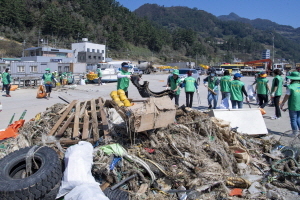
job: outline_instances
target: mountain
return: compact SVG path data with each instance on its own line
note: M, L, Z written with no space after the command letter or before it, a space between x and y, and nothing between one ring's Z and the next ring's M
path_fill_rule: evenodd
M236 14L235 13L231 13L228 15L224 15L218 16L218 20L219 19L223 21L234 21L252 25L253 27L257 29L264 30L274 31L283 36L287 38L295 41L299 43L300 43L300 34L299 36L300 31L300 27L296 29L291 26L285 25L281 25L266 19L261 19L259 18L252 20L245 18L240 17Z
M300 41L298 37L299 29L295 29L290 26L279 25L269 20L264 20L260 19L252 20L240 17L232 12L226 16L221 16L217 17L205 11L194 8L193 9L186 7L179 6L169 7L159 6L156 4L144 4L133 12L138 16L144 17L162 26L172 32L182 29L188 29L196 34L198 39L202 45L206 46L209 51L213 47L214 52L228 56L243 57L243 60L260 59L260 54L263 49L271 49L273 45L273 37L274 35L275 57L279 60L288 60L291 62L300 62Z

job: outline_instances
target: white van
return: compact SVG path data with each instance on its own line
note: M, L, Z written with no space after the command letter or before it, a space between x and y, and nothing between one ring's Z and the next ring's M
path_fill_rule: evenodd
M224 68L218 68L214 69L216 70L216 76L223 76L224 74L224 70L225 72Z
M231 76L232 75L233 75L237 73L241 73L240 69L238 68L232 68Z

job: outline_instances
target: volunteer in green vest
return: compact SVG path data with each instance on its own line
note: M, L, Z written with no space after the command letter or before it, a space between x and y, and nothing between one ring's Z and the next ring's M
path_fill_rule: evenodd
M211 70L209 76L204 79L204 86L208 88L208 96L207 98L209 106L208 108L211 109L212 107L212 100L213 102L213 109L217 109L216 108L218 100L219 89L218 86L220 84L220 80L215 76L215 70Z
M243 93L246 97L246 100L248 104L249 102L248 95L245 89L245 85L241 80L240 82L241 77L243 77L240 73L236 73L235 75L234 73L234 80L230 82L230 99L232 104L232 108L235 109L236 109L237 106L239 110L243 108Z
M129 73L128 71L129 67L128 63L124 62L121 65L121 69L117 76L117 90L120 89L124 90L125 93L128 99L128 90L129 84L131 77L130 71Z
M288 101L288 105L290 121L292 130L293 130L293 134L295 135L299 134L300 126L300 73L298 72L291 72L290 76L287 76L287 78L291 80L291 81L290 85L288 85L286 90L286 94L281 104L280 103L280 108L283 109L283 107L286 101Z
M57 81L52 73L50 73L50 68L46 68L45 71L47 72L43 74L42 79L41 85L45 84L46 92L47 96L46 97L47 100L49 100L52 89L52 81L56 81L57 83Z
M100 66L97 66L98 82L98 86L99 85L101 84L102 86L102 80L101 82L102 76L102 72Z
M281 77L282 73L280 69L275 69L274 72L275 76L272 82L271 93L271 97L273 98L275 109L275 116L271 117L271 119L275 120L281 118L281 112L279 106L279 104L280 98L282 94L283 78Z
M193 77L192 76L192 72L191 70L187 72L188 77L184 79L182 86L183 87L185 88L186 98L186 107L192 108L193 98L193 97L195 90L198 94L198 85L195 78Z
M268 79L266 79L267 75L265 71L264 71L260 73L259 76L256 81L257 85L256 83L255 93L257 93L257 96L259 101L259 105L262 109L263 108L267 105L268 101L268 94L270 91L270 89L268 83Z
M226 98L230 99L230 87L231 77L229 71L230 70L225 70L224 75L220 80L220 88L222 96L222 100Z
M11 84L11 80L9 72L9 68L6 68L4 73L2 73L2 77L3 87L6 91L6 97L11 97L10 92Z
M175 98L175 105L179 106L179 101L180 89L180 85L181 81L179 77L179 71L178 69L174 69L173 74L172 76L169 76L167 83L167 87L171 87L170 88L174 93L170 96L171 100L174 98Z

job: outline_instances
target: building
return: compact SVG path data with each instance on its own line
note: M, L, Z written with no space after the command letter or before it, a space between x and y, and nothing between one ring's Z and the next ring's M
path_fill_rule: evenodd
M270 50L268 49L266 49L262 51L262 59L270 59L271 55L270 54Z
M43 46L45 47L36 47L28 48L24 50L26 56L22 57L21 58L21 62L29 61L40 62L54 62L73 63L74 61L73 51L68 49L58 49L47 46Z
M97 63L101 62L105 62L105 45L97 44L89 42L87 38L83 38L81 43L72 43L72 51L74 51L74 56L75 62L84 63L86 63L88 69L92 67L97 65Z

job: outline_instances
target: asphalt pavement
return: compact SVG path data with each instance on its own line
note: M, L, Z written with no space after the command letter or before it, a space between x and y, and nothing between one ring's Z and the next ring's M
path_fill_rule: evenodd
M24 110L27 110L25 117L26 122L32 118L37 114L46 110L46 108L58 103L65 103L59 98L59 96L69 101L76 100L84 100L101 97L105 99L110 99L109 95L111 91L116 90L116 81L105 85L89 84L85 85L67 86L59 89L57 88L51 93L51 97L49 100L36 98L38 88L22 88L11 92L11 97L2 96L6 93L3 93L0 97L0 101L3 106L3 110L0 114L0 129L5 129L14 113L16 114L14 120L18 120ZM288 135L291 131L290 122L288 112L282 112L282 118L275 120L270 119L275 113L275 107L265 106L266 113L263 117L267 128L270 134L278 139L283 135L281 139L283 139L288 143L294 139ZM140 84L144 81L149 81L149 87L152 91L157 92L164 90L167 82L167 79L170 74L152 74L148 75L143 75ZM207 110L208 106L207 99L207 91L202 82L206 75L201 75L201 82L199 89L201 104L198 104L197 95L194 95L193 104L193 109ZM129 91L128 89L129 98L136 99L143 99L139 94L136 88L130 82ZM241 80L247 85L254 83L254 77L242 77ZM179 101L179 106L185 104L185 92L182 90ZM249 104L254 108L258 107L254 101ZM269 81L270 87L273 77L266 77ZM220 104L221 98L221 94L219 94L218 105ZM248 108L248 104L244 104L244 108ZM283 88L283 93L285 93L285 88Z

